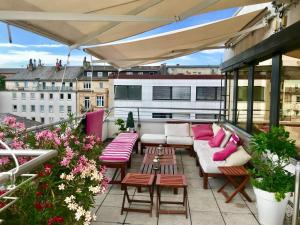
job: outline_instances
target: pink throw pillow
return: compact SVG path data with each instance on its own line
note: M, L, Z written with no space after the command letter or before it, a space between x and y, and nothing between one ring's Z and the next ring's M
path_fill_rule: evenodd
M233 133L229 141L234 142L236 144L238 144L240 140L240 139L236 133Z
M194 140L207 140L208 141L212 139L212 136L202 136L200 137L194 138Z
M219 129L219 130L215 137L214 137L207 143L211 146L209 147L219 147L223 140L225 136L225 132L223 128Z
M224 149L220 151L214 153L213 156L213 160L216 161L223 161L233 153L237 150L237 145L233 142L228 142L228 143Z
M212 130L204 129L200 128L202 127L196 126L191 128L193 129L192 130L194 135L194 139L197 140L198 140L198 138L209 136L209 137L213 137L213 132Z

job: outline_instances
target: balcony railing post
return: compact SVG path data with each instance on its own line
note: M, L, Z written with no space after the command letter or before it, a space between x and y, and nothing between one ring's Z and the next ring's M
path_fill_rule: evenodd
M297 161L297 163L295 169L295 187L294 200L293 217L292 221L292 225L298 225L299 211L299 205L300 183L300 161Z

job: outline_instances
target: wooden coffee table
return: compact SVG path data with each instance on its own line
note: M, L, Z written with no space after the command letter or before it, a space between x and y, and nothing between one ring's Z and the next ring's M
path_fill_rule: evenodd
M145 174L177 174L177 165L176 160L175 149L172 147L162 147L162 151L161 149L162 154L159 158L160 164L159 162L159 167L158 169L154 169L153 160L154 158L157 154L157 147L147 147L145 155L142 164L140 168L140 173Z

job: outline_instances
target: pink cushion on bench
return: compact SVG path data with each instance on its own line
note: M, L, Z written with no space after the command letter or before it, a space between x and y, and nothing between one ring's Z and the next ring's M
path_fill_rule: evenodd
M224 132L223 128L221 128L216 135L216 136L211 139L210 139L208 143L210 147L219 147L222 142L225 135L225 130Z
M224 149L220 151L214 153L213 156L213 160L216 161L223 161L228 157L234 152L237 150L237 145L233 142L228 142L228 143Z

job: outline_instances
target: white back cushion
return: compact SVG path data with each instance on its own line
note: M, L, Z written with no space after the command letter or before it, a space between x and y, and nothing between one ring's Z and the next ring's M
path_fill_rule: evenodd
M221 141L220 147L223 148L225 147L229 140L232 134L233 133L229 131L223 128L222 127L223 131L224 129L225 135L222 142Z
M215 137L216 135L221 128L220 126L215 123L213 123L212 128L214 135Z
M225 166L242 166L246 164L251 158L251 156L246 152L242 146L239 146L236 152L233 153L226 159Z
M179 124L173 123L166 123L165 126L165 135L168 136L186 137L190 136L190 131L189 133L190 128L189 123L177 123Z

